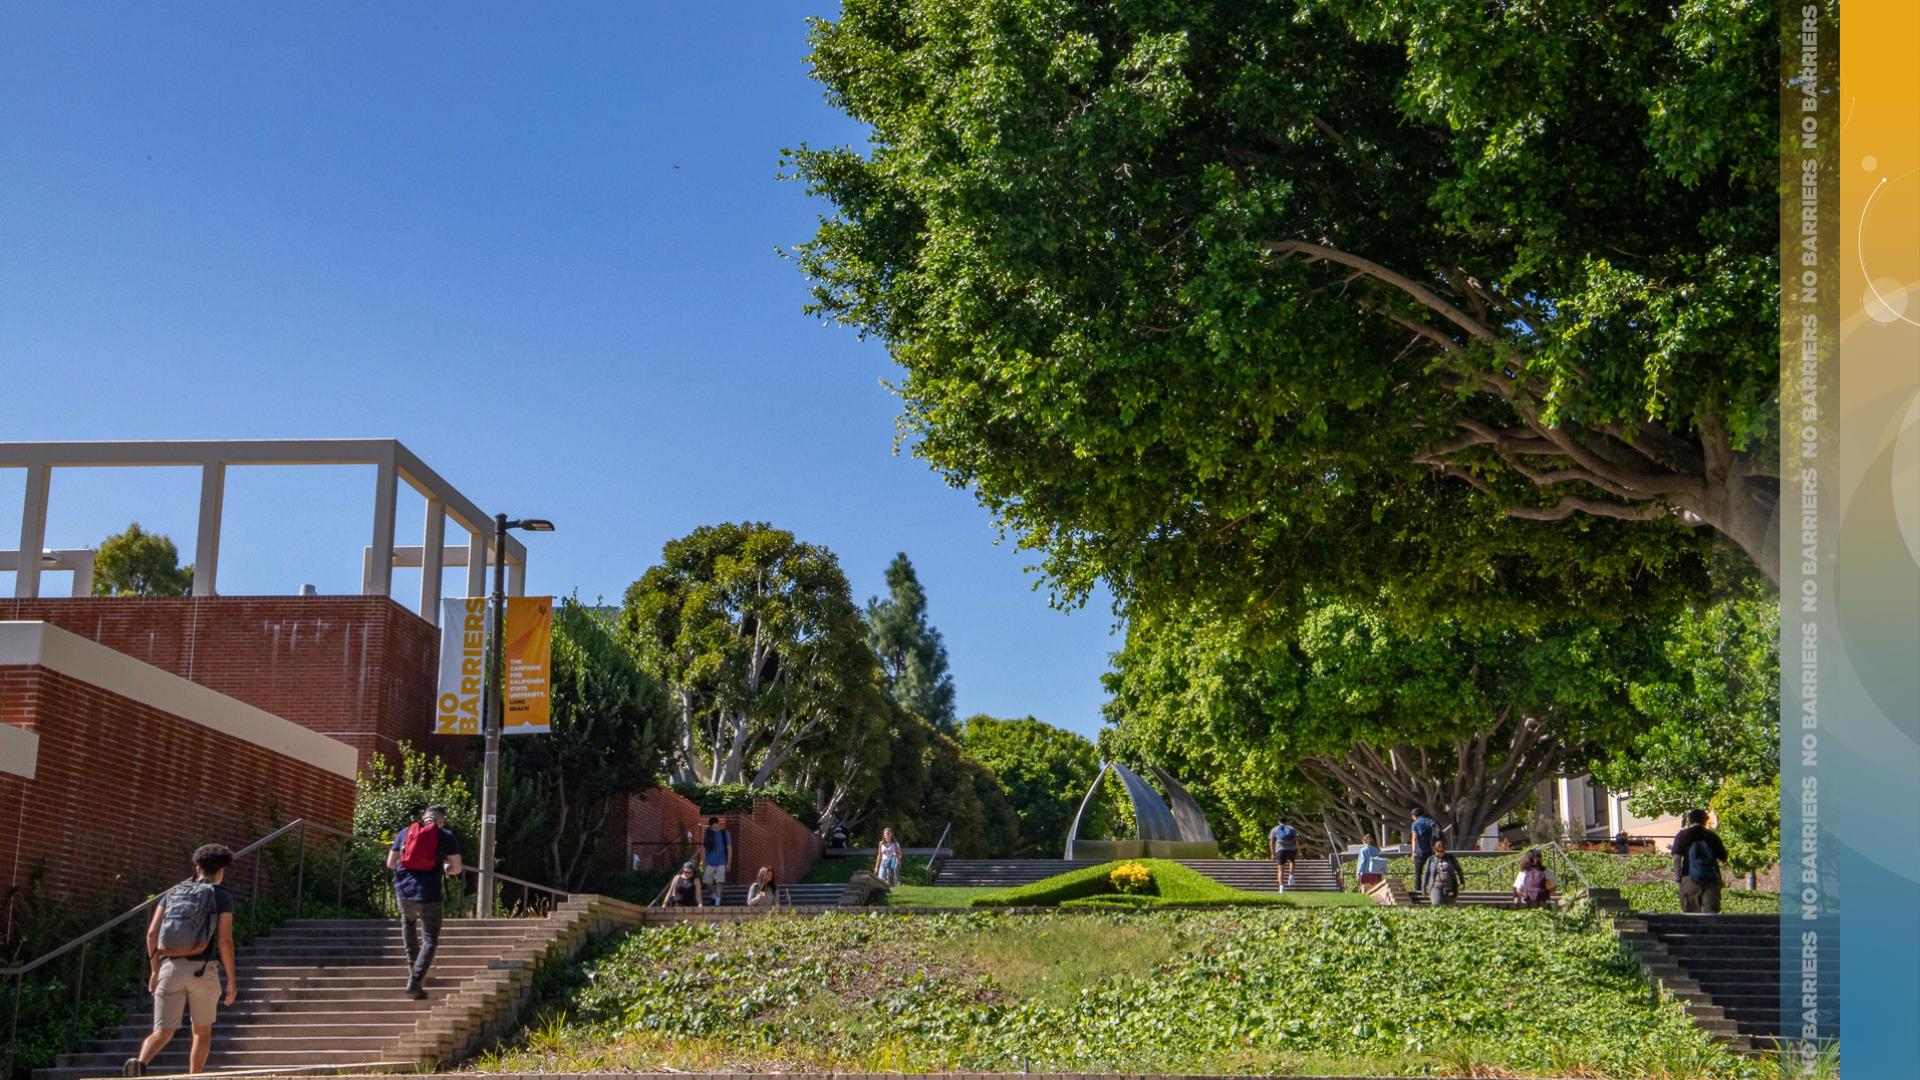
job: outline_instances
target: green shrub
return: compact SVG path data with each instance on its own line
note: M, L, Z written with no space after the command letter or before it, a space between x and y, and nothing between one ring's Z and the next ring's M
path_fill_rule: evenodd
M755 798L766 798L809 828L818 828L819 814L810 793L790 785L776 784L756 788L743 784L711 784L699 782L680 782L672 785L672 790L697 805L701 813L712 815L750 813Z
M976 896L970 901L973 907L1002 907L1104 906L1109 907L1208 907L1273 904L1286 906L1301 903L1302 894L1253 893L1234 889L1171 860L1145 859L1113 862L1066 872L1042 881ZM1112 876L1123 866L1140 866L1150 874L1150 883L1142 893L1120 894ZM1364 904L1371 902L1357 895L1327 894L1331 896L1347 896L1347 903Z

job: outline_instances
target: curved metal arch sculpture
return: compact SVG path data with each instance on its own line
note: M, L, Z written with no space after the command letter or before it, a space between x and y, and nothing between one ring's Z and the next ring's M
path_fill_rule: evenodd
M1104 762L1075 813L1065 845L1065 859L1089 858L1107 860L1121 858L1150 857L1201 859L1218 857L1218 845L1203 814L1186 789L1167 772L1156 766L1149 769L1167 791L1166 799L1133 770L1117 762ZM1120 780L1134 811L1136 840L1082 840L1077 836L1085 813L1108 771Z

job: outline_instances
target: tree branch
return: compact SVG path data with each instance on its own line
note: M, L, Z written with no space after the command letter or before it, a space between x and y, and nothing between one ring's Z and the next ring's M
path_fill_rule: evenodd
M1567 496L1551 507L1512 507L1505 510L1506 516L1520 520L1549 521L1564 520L1580 513L1629 521L1650 521L1672 516L1674 509L1661 502L1651 501L1632 504L1621 504L1574 496Z
M1268 242L1264 247L1278 255L1304 255L1311 261L1330 261L1361 271L1374 279L1397 289L1427 308L1446 318L1481 342L1494 342L1499 336L1492 328L1457 308L1431 288L1369 259L1325 245L1293 240Z

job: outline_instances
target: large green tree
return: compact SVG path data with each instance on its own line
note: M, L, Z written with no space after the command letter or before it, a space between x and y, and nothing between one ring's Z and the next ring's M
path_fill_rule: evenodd
M1594 764L1594 775L1609 788L1631 792L1633 811L1648 816L1671 815L1707 805L1724 786L1763 787L1779 777L1779 717L1778 603L1769 596L1754 596L1686 606L1668 622L1656 661L1634 675L1630 693L1645 721L1630 740Z
M567 598L554 611L550 701L552 724L548 735L505 740L504 776L511 778L505 793L500 857L508 869L566 889L583 886L596 864L596 845L603 827L623 796L651 786L672 748L676 716L660 683L641 669L630 650L618 640L612 617Z
M1114 754L1164 764L1184 777L1204 808L1222 810L1226 843L1253 847L1278 815L1316 815L1345 836L1403 824L1410 806L1425 806L1459 844L1468 842L1528 798L1537 782L1565 769L1578 770L1604 749L1622 744L1640 722L1630 696L1630 674L1647 666L1657 640L1645 622L1572 621L1535 628L1501 628L1438 622L1418 632L1349 602L1331 600L1278 631L1252 636L1238 619L1216 620L1192 612L1176 621L1137 620L1108 680Z
M871 129L864 147L799 149L793 171L833 209L796 258L815 284L818 311L881 339L904 369L905 431L918 454L975 492L1075 596L1104 577L1124 601L1218 584L1246 605L1402 572L1408 582L1482 584L1514 571L1497 548L1540 549L1529 572L1632 581L1693 540L1725 539L1749 568L1778 581L1775 9L1743 2L1492 4L1447 0L923 0L845 0L839 18L814 24L812 66L830 101Z
M646 669L668 687L678 719L671 755L674 779L763 786L810 754L837 752L836 728L865 714L875 663L848 583L832 552L761 522L706 526L665 545L662 560L627 590L621 621Z
M1049 857L1063 849L1067 831L1101 764L1094 743L1078 734L1029 717L1004 720L981 714L970 717L959 732L960 743L967 755L990 770L1008 796L1019 819L1018 851L1023 854L1046 853Z
M898 553L886 570L887 598L871 597L866 608L869 645L879 659L888 691L897 702L951 734L956 725L955 690L942 637L928 620L926 594L906 553Z
M191 590L193 567L180 567L178 549L168 535L146 532L136 520L125 530L102 541L95 555L92 589L95 596L185 596Z
M856 812L849 814L848 820L867 834L877 835L880 827L891 826L907 845L933 845L946 831L949 846L963 857L991 857L1009 855L1018 841L1020 821L1014 805L992 771L971 757L956 738L913 713L894 704L885 734L885 753L873 775L875 782Z

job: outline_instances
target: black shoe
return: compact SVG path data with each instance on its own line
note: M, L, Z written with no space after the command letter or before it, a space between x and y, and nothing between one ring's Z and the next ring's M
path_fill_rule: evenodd
M122 1075L126 1077L139 1077L145 1075L145 1064L137 1056L128 1058L123 1064Z
M420 987L420 983L417 977L409 977L404 992L408 997L417 1000L424 1000L427 996L426 991Z

